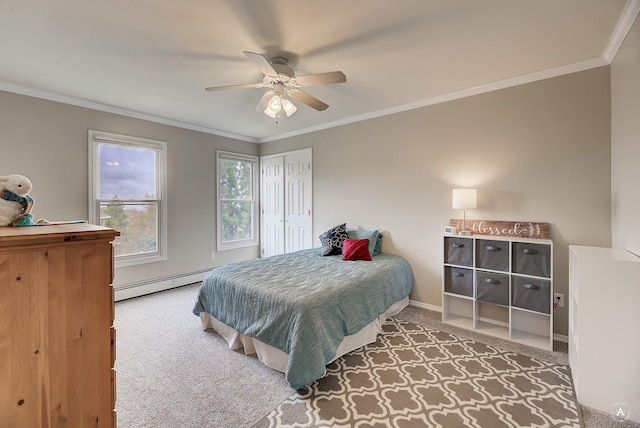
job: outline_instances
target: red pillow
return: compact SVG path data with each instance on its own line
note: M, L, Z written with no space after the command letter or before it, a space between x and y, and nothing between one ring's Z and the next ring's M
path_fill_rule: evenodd
M342 260L362 260L371 261L371 257L369 251L368 244L369 246L369 238L363 239L345 239L343 243L342 254Z

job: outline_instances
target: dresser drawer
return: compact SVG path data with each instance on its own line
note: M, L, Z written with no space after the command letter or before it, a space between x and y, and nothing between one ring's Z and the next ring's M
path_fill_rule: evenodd
M488 240L478 239L476 242L476 268L504 271L507 272L509 269L509 241Z
M512 263L513 267L512 272L516 273L550 278L551 254L551 247L548 245L529 243L515 242L512 245Z
M445 251L445 263L463 266L467 266L471 267L473 264L473 240L469 239L453 237L447 237L444 239Z
M476 274L476 299L482 301L508 306L509 302L509 276L505 274L500 274L477 271Z
M517 276L512 276L512 306L547 314L550 314L550 288L551 284L549 280L532 278Z
M471 297L473 297L473 270L469 269L452 267L445 267L445 276L444 280L445 284L445 292L453 293Z

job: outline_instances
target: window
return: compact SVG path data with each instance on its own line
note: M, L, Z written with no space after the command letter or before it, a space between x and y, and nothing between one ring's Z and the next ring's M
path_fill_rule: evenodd
M217 151L217 192L218 196L217 209L217 245L218 251L223 250L258 245L258 200L257 191L258 176L257 172L258 158L254 156L237 154L228 152Z
M116 266L124 266L166 260L166 178L165 174L166 156L166 143L157 141L94 131L89 131L89 222L112 228L120 232L120 236L114 241L114 253Z

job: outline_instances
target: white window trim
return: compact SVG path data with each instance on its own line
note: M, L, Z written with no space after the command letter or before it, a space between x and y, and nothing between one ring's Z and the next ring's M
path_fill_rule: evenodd
M141 254L114 258L116 268L150 263L167 260L167 190L166 142L99 131L89 130L88 135L89 183L89 222L93 224L100 224L98 192L100 165L98 163L97 148L99 143L104 143L155 150L158 154L156 167L159 178L157 199L158 203L158 252L148 255Z
M216 150L216 210L217 226L216 230L217 240L217 251L222 251L259 245L259 158L256 156L218 150ZM253 166L252 176L253 196L252 225L252 234L253 238L228 242L222 242L222 220L220 190L220 159L226 159L251 162Z

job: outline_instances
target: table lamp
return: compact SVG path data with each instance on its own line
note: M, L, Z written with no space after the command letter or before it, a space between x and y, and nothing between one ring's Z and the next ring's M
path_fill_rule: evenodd
M466 209L473 209L477 208L477 189L453 189L452 194L452 209L463 209L463 217L462 230L458 232L461 235L470 235L473 233L471 231L467 231L465 222L466 220Z

